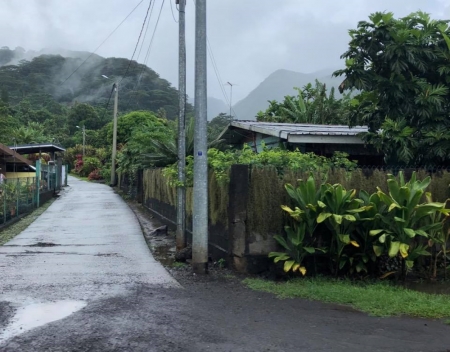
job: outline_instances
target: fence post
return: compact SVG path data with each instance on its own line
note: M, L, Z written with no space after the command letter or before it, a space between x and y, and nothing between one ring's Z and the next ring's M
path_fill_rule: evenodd
M2 185L3 185L3 193L2 191L3 197L3 216L4 220L3 222L5 225L6 221L6 190L7 190L5 186L5 180Z
M20 193L20 180L18 177L16 180L16 211L15 213L17 218L19 215L19 211Z
M38 160L36 162L36 207L39 208L40 204L40 186L41 168L41 162L42 161Z
M57 159L57 168L56 172L57 176L57 189L60 191L62 187L62 166L63 168L62 161L62 160L59 156Z
M232 257L233 265L237 271L244 272L247 270L247 231L246 226L248 198L249 198L250 168L248 165L232 165L230 173L229 194L228 216L229 242L229 252Z
M29 211L29 189L30 191L29 184L29 177L27 177L26 188L27 191L26 194L27 195L26 200L27 211Z

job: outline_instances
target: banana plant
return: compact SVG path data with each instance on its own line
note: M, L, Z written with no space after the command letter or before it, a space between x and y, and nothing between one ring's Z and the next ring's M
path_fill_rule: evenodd
M330 250L331 254L334 258L335 266L334 270L336 275L347 263L353 261L347 256L342 256L344 248L348 245L360 248L360 244L353 238L354 226L357 220L355 214L368 210L371 206L362 206L362 200L356 198L356 190L346 190L339 184L332 185L330 184L324 184L321 188L321 201L317 202L322 212L317 216L317 223L321 223L325 222L332 235Z
M406 268L412 268L415 259L422 255L430 255L424 246L413 246L416 236L420 236L428 238L430 232L438 230L442 225L439 223L432 223L426 224L423 220L435 213L441 211L448 215L448 211L445 208L445 203L431 202L421 203L425 190L429 185L431 181L430 176L421 181L417 180L416 173L412 174L410 181L405 182L404 174L400 171L398 179L392 175L388 175L388 184L389 194L384 194L379 187L377 193L380 199L388 208L387 214L382 215L382 228L370 231L371 236L378 236L378 242L387 247L389 257L396 257L399 253L402 258L402 274L405 279Z
M303 276L306 275L306 267L302 264L306 256L314 254L317 249L309 245L305 244L305 232L306 224L302 222L295 224L294 229L289 226L285 226L286 237L279 235L274 236L275 239L287 252L273 252L269 253L269 258L273 258L275 263L280 261L284 261L284 271L300 272Z

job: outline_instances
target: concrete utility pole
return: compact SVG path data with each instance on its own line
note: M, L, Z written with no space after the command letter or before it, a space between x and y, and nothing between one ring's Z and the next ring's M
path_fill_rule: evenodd
M195 57L195 126L194 149L194 175L193 206L193 231L192 257L193 272L203 274L207 273L208 263L208 176L207 153L207 44L206 21L206 0L196 0Z
M186 57L185 34L185 10L186 0L176 0L176 2L179 6L179 107L178 130L178 179L181 184L177 189L177 218L176 241L177 250L183 249L186 245L186 239L185 235L186 231L186 192L185 183L186 179L185 175L186 157L186 136L185 127L186 123L185 119L186 105Z
M82 129L83 137L83 160L85 156L86 137L85 125L83 125L83 131Z
M226 83L229 85L230 85L230 103L229 112L230 110L229 116L232 117L232 96L233 84L229 82Z
M115 163L117 148L117 122L118 100L118 84L114 83L115 94L114 103L114 111L113 132L113 138L112 155L111 176L111 182L110 186L115 186L116 184L116 180L115 173L116 175L115 167Z
M82 153L83 159L84 161L85 153L85 147L86 143L85 134L86 134L85 129L85 125L83 125L82 132L83 140ZM80 129L79 125L78 127L77 125L76 128Z

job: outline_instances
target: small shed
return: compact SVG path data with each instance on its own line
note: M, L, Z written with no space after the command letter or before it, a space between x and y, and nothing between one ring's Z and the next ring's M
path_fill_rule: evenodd
M32 167L32 162L8 147L6 145L0 144L0 164L1 172L8 178L35 177L35 170L33 166Z
M240 147L244 144L246 144L253 148L255 152L260 152L264 146L268 148L272 148L282 146L290 150L297 149L302 152L312 152L319 155L330 157L337 151L348 153L351 160L356 160L363 165L381 165L383 162L383 155L374 148L365 144L360 135L368 131L367 126L356 126L351 128L344 125L321 125L309 124L275 123L266 122L244 121L238 121L233 121L221 134L218 139L223 139L229 145Z
M56 153L61 153L65 152L65 148L59 145L51 143L43 143L41 144L27 144L21 145L9 146L10 149L15 150L19 154L23 155L36 154L46 153L50 155L52 160L56 160Z

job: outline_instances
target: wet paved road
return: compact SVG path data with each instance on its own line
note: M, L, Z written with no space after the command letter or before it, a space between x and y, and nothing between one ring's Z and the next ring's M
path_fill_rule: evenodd
M70 178L70 189L59 199L30 227L0 250L0 352L91 352L118 351L143 352L262 351L402 352L406 351L443 352L450 350L450 327L436 321L407 318L374 318L345 307L301 300L280 300L270 294L252 291L242 286L238 280L214 275L210 278L193 277L189 272L176 271L175 275L184 289L154 260L148 250L135 216L124 202L107 186L83 182Z
M128 292L138 285L145 285L161 287L179 287L177 283L152 256L144 240L138 220L123 200L107 186L80 181L71 177L70 185L56 201L27 229L0 249L1 301L6 302L28 316L26 309L36 309L36 304L47 305L41 314L42 322L61 311L71 312L70 305L75 310L100 298L114 297ZM0 330L0 342L14 333Z

